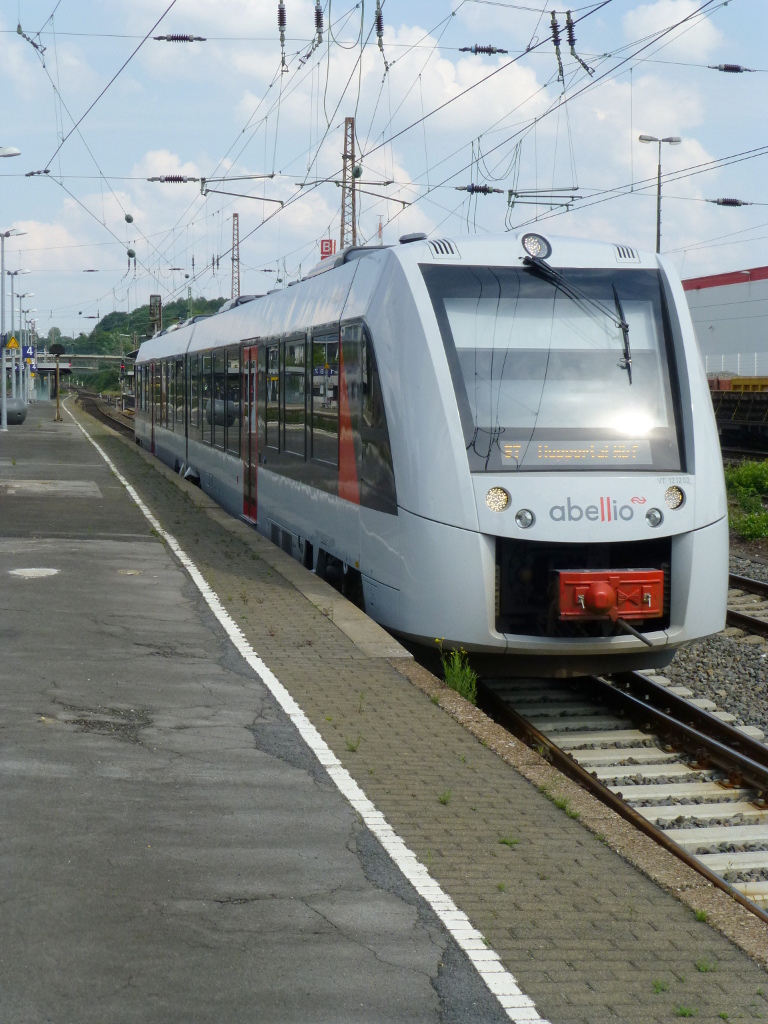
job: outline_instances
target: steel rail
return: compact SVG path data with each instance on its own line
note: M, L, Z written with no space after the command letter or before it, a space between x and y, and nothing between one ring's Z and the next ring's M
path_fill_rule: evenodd
M707 711L698 707L685 698L674 693L668 688L637 672L615 673L611 678L618 686L611 686L597 679L591 680L602 699L618 692L623 692L639 700L643 707L661 711L676 721L695 731L697 737L712 738L723 750L724 754L731 754L734 758L733 767L738 768L737 759L745 758L745 767L762 769L764 775L761 785L768 785L768 747Z
M768 598L768 583L756 580L736 574L731 573L729 576L729 586L735 589L739 589Z
M768 637L768 621L756 618L741 612L728 609L726 615L726 625L745 630L758 635Z
M530 746L546 752L546 759L565 774L572 778L644 834L704 877L714 886L728 895L763 922L768 924L768 912L758 906L669 837L616 794L531 723L512 708L500 697L481 682L478 689L482 707L496 721ZM637 700L638 710L646 711L648 706ZM680 724L667 715L663 716L673 724ZM707 742L707 737L698 733L702 741ZM727 753L733 755L734 751L726 748ZM634 672L623 675L634 676ZM688 726L689 733L695 731Z
M726 625L742 629L758 635L768 637L768 621L754 617L743 611L728 608L726 615ZM768 600L768 584L735 574L729 574L729 587L760 596Z

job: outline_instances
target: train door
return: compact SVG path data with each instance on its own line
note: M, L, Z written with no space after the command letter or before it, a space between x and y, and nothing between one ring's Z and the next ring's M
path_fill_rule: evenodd
M243 350L242 370L243 418L243 436L242 441L244 492L243 513L245 517L255 523L257 519L257 479L258 445L257 419L258 409L258 346L246 346Z
M150 386L149 393L151 416L151 441L150 450L153 455L155 454L155 436L156 396L156 379L155 375L156 371L155 363L150 363Z

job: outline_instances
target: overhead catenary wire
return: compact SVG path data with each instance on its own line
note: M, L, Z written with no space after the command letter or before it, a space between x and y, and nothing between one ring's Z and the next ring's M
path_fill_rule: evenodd
M429 190L430 194L433 194L437 188L444 187L450 187L446 185L441 186L441 185L433 180L429 186ZM387 136L381 136L382 141L386 146L391 147L391 133L387 133ZM513 147L513 155L512 159L514 159L514 148L517 144L517 142L513 140L511 144ZM507 163L509 158L506 154L504 157L504 162ZM590 5L590 9L597 6L598 5ZM534 10L538 10L538 8L530 8ZM316 145L319 140L315 140ZM484 159L486 154L483 154ZM439 47L435 48L439 50ZM411 198L415 198L412 195ZM509 4L505 6L510 6ZM517 6L522 6L521 4ZM197 216L197 214L194 215Z
M178 0L171 0L169 5L153 25L130 55L108 82L59 144L54 152L45 165L49 168L51 163L68 139L79 126L131 61L164 18L175 5Z

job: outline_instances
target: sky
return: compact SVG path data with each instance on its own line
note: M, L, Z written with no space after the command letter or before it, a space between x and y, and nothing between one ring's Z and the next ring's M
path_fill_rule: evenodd
M680 136L680 145L662 144L662 247L684 278L768 264L768 129L763 112L768 108L768 5L762 0L573 1L576 60L567 41L564 9L543 0L382 0L382 48L376 34L376 0L322 0L323 38L315 36L315 0L287 0L283 64L275 0L133 0L132 4L69 0L3 0L0 11L1 146L17 147L22 156L0 160L0 229L25 231L5 241L6 270L30 270L13 281L41 335L56 325L67 335L91 330L98 316L143 305L154 292L172 298L231 296L232 214L239 215L241 293L259 294L295 280L318 261L321 238L339 238L344 117L355 117L356 158L361 168L357 241L393 243L404 233L422 231L436 237L508 232L534 224L541 233L609 240L651 250L655 247L657 145L639 143L638 135ZM562 81L550 30L554 8L561 33ZM206 37L204 42L178 43L153 38L175 33ZM146 180L163 174L205 179L172 184ZM754 204L730 209L705 201L733 197ZM755 70L734 75L709 68L724 62ZM508 53L461 52L474 44L491 45ZM486 195L465 191L470 183L499 190ZM511 205L509 191L528 194ZM5 327L10 327L9 283Z

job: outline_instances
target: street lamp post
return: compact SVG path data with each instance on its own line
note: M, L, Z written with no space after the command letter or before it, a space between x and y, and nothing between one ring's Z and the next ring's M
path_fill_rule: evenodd
M650 143L654 142L658 143L657 187L657 207L656 240L656 254L660 253L661 227L661 147L662 143L667 143L671 145L677 145L681 143L681 138L676 136L660 138L648 135L641 134L638 139L642 143Z
M30 401L31 382L31 363L26 362L24 355L23 349L30 345L29 332L29 314L38 312L36 308L22 310L20 302L20 332L22 336L22 361L23 365L22 370L24 382L23 396L26 405ZM20 298L27 296L31 296L35 293L24 293ZM22 327L22 313L24 318Z
M18 234L25 233L16 229L10 229L0 233L0 373L1 377L0 396L0 431L7 432L7 406L6 401L7 395L5 333L5 284L4 261L4 248L5 238ZM20 156L20 151L14 147L0 147L0 158Z
M7 431L7 377L5 323L5 289L4 280L5 276L4 257L5 242L6 238L26 234L23 230L11 228L5 231L0 232L0 348L1 352L0 367L1 384L0 389L0 431ZM13 378L15 382L15 374L12 367Z
M11 278L11 335L13 335L14 329L14 314L15 310L14 303L14 287L15 277L20 274L31 273L27 268L14 271L5 271ZM12 363L12 397L16 397L15 367ZM15 363L15 355L13 358Z
M19 302L19 340L20 347L19 354L19 386L20 396L27 405L28 389L28 373L24 359L23 349L25 344L24 337L24 321L23 316L26 311L22 310L22 299L34 296L35 293L27 292L17 294Z

